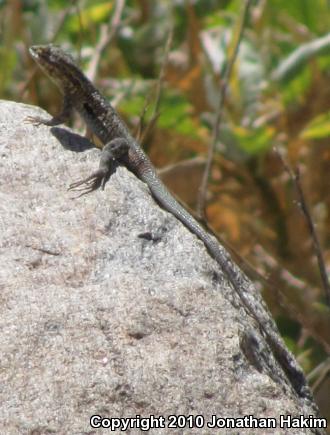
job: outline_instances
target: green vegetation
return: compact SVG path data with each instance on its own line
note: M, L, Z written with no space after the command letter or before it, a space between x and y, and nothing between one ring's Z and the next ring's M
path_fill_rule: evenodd
M231 74L220 120L220 131L210 178L207 213L210 223L259 274L252 273L250 278L259 283L287 344L296 355L309 378L317 400L323 395L330 375L330 365L327 359L330 349L330 306L322 281L310 230L297 202L296 181L289 173L299 167L304 194L320 243L325 265L330 271L330 139L330 13L328 0L252 0L234 68ZM225 69L239 31L238 23L244 2L236 0L156 1L149 0L105 1L24 0L0 2L0 98L38 104L53 113L58 109L60 98L58 92L36 68L28 53L28 47L35 44L56 43L72 53L95 83L114 103L134 132L139 132L155 165L159 167L197 156L205 156L212 139L212 131ZM167 56L163 55L171 27L174 36ZM323 415L330 417L329 401L322 405ZM142 133L151 120L147 135ZM164 78L159 78L163 66Z

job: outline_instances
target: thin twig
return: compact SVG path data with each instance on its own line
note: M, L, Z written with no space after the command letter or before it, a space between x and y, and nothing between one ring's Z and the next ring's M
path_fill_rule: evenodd
M323 361L307 375L307 380L311 383L312 380L315 376L318 376L314 383L312 384L311 385L311 388L314 394L315 394L322 383L328 375L330 371L330 358L327 358L327 359Z
M51 43L55 42L61 31L69 14L73 10L71 9L76 8L78 16L80 16L79 3L79 1L75 0L71 0L70 3L69 8L68 6L67 10L63 11L62 15L50 41Z
M104 51L114 37L118 31L122 24L121 19L122 13L125 6L125 0L116 0L114 12L111 21L106 25L102 25L100 31L100 38L93 52L94 53L87 70L86 75L91 81L94 81L96 76L101 56Z
M327 273L323 254L315 227L308 205L306 201L300 180L300 173L299 168L296 168L294 176L294 180L296 189L298 195L300 208L302 212L305 217L308 228L311 235L315 254L317 258L321 279L324 288L326 300L328 305L330 306L330 285Z
M298 198L299 207L303 214L305 218L309 232L310 232L314 250L314 253L317 259L319 269L322 283L325 292L326 302L330 307L330 285L326 269L325 261L319 240L312 217L303 190L300 179L300 172L298 167L293 172L292 170L284 159L280 152L276 149L275 149L280 158L283 165L294 185Z
M220 88L220 93L212 135L212 140L208 150L207 161L201 185L199 190L197 208L198 214L205 222L205 207L208 182L216 146L219 138L220 127L222 114L229 81L238 52L246 23L251 0L245 0L243 10L241 16L237 37L234 45L233 52L227 63L223 76Z
M77 49L78 57L77 59L79 65L81 61L81 55L83 39L84 39L83 24L82 16L79 1L75 0L73 2L75 6L76 11L76 15L79 23L79 29L77 41Z
M151 99L152 93L151 95L150 89L145 98L144 105L142 109L141 113L139 117L139 121L135 128L134 134L133 135L136 139L138 142L142 144L142 140L141 140L143 132L146 129L145 122L146 115L152 98Z
M164 84L165 73L168 61L169 53L172 44L173 36L173 26L169 30L168 35L165 46L164 53L159 75L157 82L155 102L153 113L150 120L143 131L139 141L143 143L150 133L154 127L158 119L160 114L159 110L161 101ZM140 118L139 131L142 131L144 119L144 116L146 112L146 105ZM148 98L146 101L148 105Z
M296 322L298 322L307 333L323 346L325 352L330 353L330 346L329 341L325 334L322 334L322 331L327 329L328 322L325 322L324 326L320 327L320 323L316 321L317 312L314 309L311 316L306 315L306 304L303 305L303 310L297 308L303 303L299 300L300 296L309 287L306 283L293 275L279 263L277 259L266 251L261 245L256 245L255 252L261 260L260 265L263 269L263 274L257 271L256 279L260 280L261 276L261 283L269 290L269 294L276 300L276 304L282 308L284 313ZM267 277L264 277L265 272Z

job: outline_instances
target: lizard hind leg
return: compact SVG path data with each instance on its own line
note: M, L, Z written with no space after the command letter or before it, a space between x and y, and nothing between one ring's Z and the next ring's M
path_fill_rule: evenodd
M99 167L96 171L86 178L70 184L68 190L80 191L81 193L78 197L85 195L94 191L101 187L102 190L104 190L105 185L115 171L118 165L118 159L127 154L129 146L127 141L122 138L115 138L106 144L102 149Z

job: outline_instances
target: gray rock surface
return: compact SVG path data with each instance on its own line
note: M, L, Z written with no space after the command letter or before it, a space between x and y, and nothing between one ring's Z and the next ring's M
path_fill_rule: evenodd
M0 432L6 434L92 434L110 433L110 429L92 429L89 419L94 413L106 418L165 416L165 427L151 430L155 434L215 433L206 424L214 414L219 418L251 416L277 419L277 429L217 429L216 433L288 433L292 434L323 433L307 429L283 429L279 427L280 415L315 415L316 408L313 403L296 396L279 367L276 377L252 364L242 349L242 336L252 334L263 343L254 322L240 305L217 264L210 258L203 244L172 216L158 207L145 186L124 168L119 168L104 190L76 199L67 189L69 183L90 174L98 165L99 150L87 150L89 142L63 128L36 127L23 121L27 116L45 114L35 107L8 102L0 102L0 226L0 295L1 305L0 328ZM168 428L168 415L201 415L205 422L204 428L189 429L188 420L185 428ZM136 427L126 433L142 433ZM260 353L270 353L265 344Z

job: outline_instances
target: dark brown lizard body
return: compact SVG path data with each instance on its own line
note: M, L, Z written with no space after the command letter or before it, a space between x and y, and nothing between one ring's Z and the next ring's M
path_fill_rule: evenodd
M272 350L274 355L284 370L293 387L300 397L310 398L303 374L279 337L277 333L275 324L265 308L259 296L249 294L246 281L231 265L229 257L216 240L212 238L194 218L183 208L169 192L159 178L151 162L138 143L131 135L126 126L112 106L99 92L75 64L71 57L57 47L49 45L31 47L30 52L34 59L57 85L64 96L64 103L62 112L50 120L35 118L29 119L34 123L54 126L64 122L72 109L76 110L84 120L89 130L100 139L104 146L101 157L99 169L86 179L72 184L70 188L85 187L82 193L88 193L104 185L114 171L117 164L123 164L141 180L147 184L153 196L160 205L177 218L194 234L204 243L211 256L216 260L227 277L248 313L254 318Z

